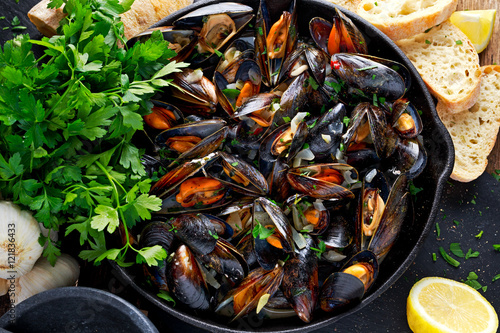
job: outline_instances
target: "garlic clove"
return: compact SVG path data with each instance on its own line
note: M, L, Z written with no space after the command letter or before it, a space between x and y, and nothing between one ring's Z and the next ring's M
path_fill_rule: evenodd
M25 275L21 277L16 281L15 300L16 304L38 293L51 289L67 286L75 285L79 276L80 270L78 262L73 258L66 254L62 254L57 260L55 266L51 266L47 259L45 257L41 257L36 263L31 271Z
M3 216L0 220L0 278L7 279L15 277L17 278L29 272L42 253L43 249L38 242L41 230L38 223L28 211L23 211L16 205L8 201L0 201L0 216Z

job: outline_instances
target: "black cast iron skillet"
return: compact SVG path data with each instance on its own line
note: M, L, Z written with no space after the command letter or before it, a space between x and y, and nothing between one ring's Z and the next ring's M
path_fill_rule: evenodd
M420 76L410 61L390 39L369 23L360 17L342 8L340 9L352 20L365 36L370 54L398 61L406 66L412 74L412 86L406 95L418 109L422 111L424 144L428 154L428 162L424 171L414 182L415 186L423 188L416 205L413 205L414 217L407 218L398 239L382 264L378 279L360 304L348 311L334 316L317 310L311 323L307 324L295 318L262 321L252 315L230 324L225 321L215 321L213 314L195 314L191 311L182 309L178 304L175 308L161 300L152 292L142 287L141 273L137 270L122 268L113 263L119 275L143 296L165 312L185 322L212 332L304 332L314 330L329 325L346 316L351 315L378 297L396 281L412 263L430 229L436 215L444 184L450 175L453 167L454 153L452 141L447 131L439 119L434 106L434 102ZM299 35L308 35L308 24L311 18L318 16L332 20L335 5L319 0L297 0ZM161 20L157 25L170 25L176 19L195 9L205 5L224 1L215 1L211 0L198 2ZM271 13L278 17L288 6L288 0L268 1ZM242 3L258 8L259 0L241 0Z

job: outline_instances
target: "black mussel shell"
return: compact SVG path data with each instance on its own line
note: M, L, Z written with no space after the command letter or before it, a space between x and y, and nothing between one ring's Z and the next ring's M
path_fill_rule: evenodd
M181 245L175 252L169 265L167 279L170 292L182 303L193 309L204 311L209 309L210 305L210 295L200 267L194 256L186 245Z
M327 280L324 283L320 293L320 306L323 311L337 313L342 312L354 306L359 303L365 292L365 288L363 282L356 277L350 274L340 272L336 272L329 276Z

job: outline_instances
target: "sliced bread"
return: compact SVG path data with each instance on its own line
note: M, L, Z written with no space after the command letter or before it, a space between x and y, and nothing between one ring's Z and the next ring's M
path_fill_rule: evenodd
M130 10L121 15L125 30L125 37L129 39L148 28L159 20L184 7L193 3L193 0L135 0ZM28 17L41 33L49 37L55 34L61 20L65 17L65 13L62 11L62 7L57 9L47 8L48 3L52 0L42 0L28 12Z
M437 106L437 110L440 117L452 137L455 148L455 164L451 177L456 180L463 182L468 182L477 178L483 173L487 166L488 160L488 156L495 144L500 125L500 66L481 66L482 76L481 90L477 103L471 108L460 113L454 114L450 113L444 104L439 102Z
M457 0L362 0L357 7L356 12L378 28L393 40L395 41L408 38L423 32L432 27L448 19L455 10L457 5Z
M473 106L476 102L480 93L481 74L478 55L473 45L464 33L447 20L440 25L433 28L426 33L422 33L408 39L395 42L413 63L432 94L452 113L460 112Z

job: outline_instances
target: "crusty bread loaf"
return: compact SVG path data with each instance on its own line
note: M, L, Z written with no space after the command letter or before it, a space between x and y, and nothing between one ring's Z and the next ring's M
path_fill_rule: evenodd
M437 110L440 117L452 137L455 148L455 164L451 177L456 180L463 182L468 182L477 178L483 173L487 166L488 160L488 156L495 144L500 125L500 66L485 66L481 67L482 75L482 80L481 89L478 101L473 107L460 113L454 114L449 112L443 103L439 102L437 106Z
M356 13L358 8L359 3L363 0L326 0L328 1L335 4L340 6L346 9Z
M155 23L164 17L172 13L193 3L193 0L135 0L130 10L121 15L125 30L125 37L129 39L148 28ZM42 0L28 12L28 17L41 33L49 37L55 34L61 20L65 15L61 8L57 9L50 9L46 7L51 0Z
M448 19L455 10L457 5L457 0L362 0L358 5L356 12L378 28L393 40L395 41L408 38L423 32L432 27Z
M479 66L479 57L473 45L464 33L463 33L448 20L436 27L432 28L429 32L420 34L408 39L402 40L396 43L413 63L432 94L452 113L460 112L473 106L476 102L480 93L481 72Z

